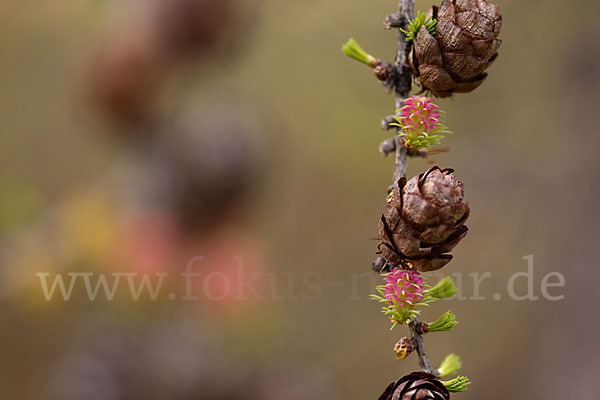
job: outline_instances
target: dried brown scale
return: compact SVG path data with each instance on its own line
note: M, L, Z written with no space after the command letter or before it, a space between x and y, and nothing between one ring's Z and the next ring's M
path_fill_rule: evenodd
M447 97L455 93L467 93L478 87L487 75L485 71L497 56L497 50L502 42L498 38L502 22L499 7L484 0L443 0L440 7L433 6L427 16L437 19L435 35L431 35L425 26L421 27L414 41L414 46L408 59L414 72L418 76L422 87L438 97Z
M445 387L434 375L424 372L414 372L405 376L397 381L390 384L385 390L379 398L379 400L447 400L451 398L449 392Z
M436 166L406 182L406 178L401 178L393 188L386 210L379 223L379 236L381 240L378 246L382 256L390 263L398 265L410 265L415 269L422 272L440 269L453 258L448 254L466 234L469 229L464 225L469 213L469 206L463 199L463 186L450 169L443 170Z

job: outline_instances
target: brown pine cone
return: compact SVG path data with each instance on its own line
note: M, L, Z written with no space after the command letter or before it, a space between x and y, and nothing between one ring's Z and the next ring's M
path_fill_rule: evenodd
M423 372L414 372L405 376L397 381L390 384L379 398L379 400L449 400L450 396L449 392L445 387L434 375Z
M484 0L443 0L439 8L435 6L429 11L428 16L438 20L435 30L435 35L431 35L423 24L414 40L414 45L409 60L414 73L418 76L422 87L438 97L447 97L455 93L465 93L470 92L479 86L487 75L484 71L497 56L497 51L502 41L497 39L502 23L502 18L499 7Z
M425 272L440 269L451 260L452 256L448 254L466 234L468 229L464 224L469 214L469 206L463 199L463 185L453 174L453 169L441 169L436 166L431 168L425 173L414 177L407 182L405 178L401 178L394 187L385 212L379 223L379 236L381 240L378 247L382 255L392 264L407 266L409 264L418 271Z

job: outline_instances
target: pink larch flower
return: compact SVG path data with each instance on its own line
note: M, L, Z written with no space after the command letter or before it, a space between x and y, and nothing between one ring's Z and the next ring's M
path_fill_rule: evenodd
M412 130L416 133L424 132L428 133L439 126L439 108L435 103L433 99L422 96L414 96L405 100L404 105L401 109L401 113L400 122L405 130Z
M397 307L411 306L419 302L424 298L423 291L423 279L417 271L404 269L405 268L396 268L384 277L386 283L385 287L384 296L389 302Z
M444 134L448 134L453 133L449 129L440 122L440 111L433 99L422 96L414 96L404 101L404 106L399 110L400 116L394 117L396 122L389 125L401 128L399 135L405 138L407 147L419 150L428 148L433 145L439 144Z

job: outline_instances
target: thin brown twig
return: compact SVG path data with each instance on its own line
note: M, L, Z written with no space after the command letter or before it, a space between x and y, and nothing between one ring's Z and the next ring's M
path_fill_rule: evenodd
M404 104L404 100L408 98L412 85L412 72L408 64L408 56L410 49L410 45L406 40L406 36L399 28L407 30L409 22L414 17L414 0L399 0L399 9L397 14L389 16L386 20L386 26L398 28L397 37L397 50L394 63L396 70L394 86L396 115L399 115L400 110ZM436 374L436 372L431 366L425 347L422 335L419 329L420 322L416 317L410 322L409 327L416 346L420 366L425 372ZM394 184L402 177L406 177L408 150L404 143L404 139L397 134L394 139L395 141L395 149L393 183Z
M431 366L425 347L423 337L420 331L419 326L421 323L416 316L410 323L409 326L411 333L412 338L416 345L416 349L419 360L419 365L424 371L432 374L437 375L437 371L431 367Z
M408 53L410 47L405 35L398 26L397 35L397 50L394 64L396 68L395 95L395 105L396 115L399 115L399 109L403 106L405 98L408 98L412 85L412 73L408 65ZM393 185L400 178L406 176L407 162L407 150L404 144L404 140L400 136L396 135L395 140L396 140L394 166ZM399 0L399 8L398 13L395 17L402 29L408 29L409 20L413 18L414 0Z

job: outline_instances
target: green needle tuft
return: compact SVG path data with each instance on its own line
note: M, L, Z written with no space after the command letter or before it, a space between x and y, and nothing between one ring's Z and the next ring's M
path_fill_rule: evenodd
M466 391L471 383L466 376L459 376L449 381L443 381L442 383L446 388L448 391L453 392L461 392Z
M436 299L448 298L452 297L457 293L457 289L453 281L450 277L446 277L439 281L436 285L426 291L432 297Z
M440 332L449 331L453 329L458 323L456 320L455 314L450 311L448 311L437 320L434 322L427 325L428 332Z
M447 377L455 375L459 372L462 366L462 363L459 357L454 354L449 354L444 360L438 369L438 371L441 377Z
M357 42L353 39L349 39L347 43L343 45L342 49L343 53L349 57L354 59L367 65L373 67L375 66L377 60L372 56L365 52Z
M437 23L437 19L432 19L432 17L427 18L426 14L425 14L418 10L416 18L409 22L408 30L400 29L406 36L406 41L409 42L413 40L416 36L420 29L424 24L426 28L431 35L435 35L435 27Z

